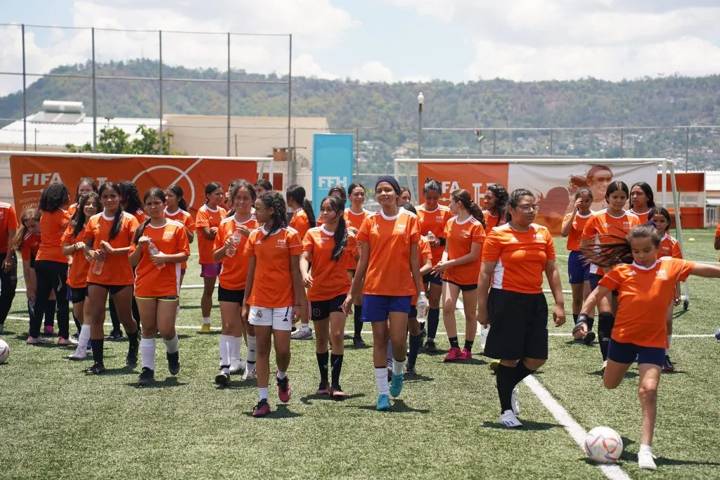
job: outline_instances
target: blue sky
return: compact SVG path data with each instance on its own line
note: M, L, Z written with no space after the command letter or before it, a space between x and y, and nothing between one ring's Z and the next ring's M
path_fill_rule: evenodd
M15 23L173 30L294 33L293 66L295 74L328 78L354 78L363 81L407 81L441 79L457 82L498 77L519 80L574 79L589 76L612 80L676 74L693 76L720 73L720 2L707 0L508 0L504 2L477 0L240 0L52 0L3 0L0 23ZM84 61L90 54L88 31L78 30L27 29L28 70L41 73L59 64ZM287 41L283 38L233 37L233 66L251 71L285 73L287 66ZM221 36L166 35L165 63L224 68L225 39ZM157 56L157 33L122 33L100 30L96 36L99 61ZM0 71L15 71L20 69L19 34L17 27L0 27ZM0 78L0 95L18 88L18 81L14 78Z

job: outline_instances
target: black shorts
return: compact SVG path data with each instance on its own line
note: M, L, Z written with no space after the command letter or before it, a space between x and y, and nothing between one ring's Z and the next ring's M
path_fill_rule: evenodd
M114 295L126 288L128 287L132 288L134 286L130 285L107 285L95 283L88 282L88 287L93 286L95 286L107 289L110 295Z
M471 291L477 289L478 285L476 283L472 284L467 284L465 285L454 282L447 280L443 280L444 282L449 283L458 287L461 291L465 292L466 291Z
M428 273L423 276L423 282L429 286L431 284L442 285L442 279L440 275L432 273Z
M343 294L328 300L316 301L311 301L311 319L314 321L323 320L329 317L330 314L336 312L342 312L342 305L346 298L346 294Z
M70 297L69 300L74 304L83 302L87 298L88 292L88 286L80 288L68 287Z
M526 294L492 288L490 291L487 306L488 316L491 326L485 346L484 355L492 358L510 360L526 358L548 359L548 308L544 294Z
M244 290L234 290L226 289L219 285L218 292L218 301L223 302L230 302L242 304L244 300Z

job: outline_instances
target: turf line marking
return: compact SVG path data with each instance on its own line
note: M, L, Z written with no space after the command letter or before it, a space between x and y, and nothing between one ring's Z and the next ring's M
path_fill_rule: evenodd
M533 375L524 378L524 382L540 401L543 405L564 428L571 437L584 453L583 445L587 433L582 426L577 423L567 411L550 393ZM597 466L606 477L611 480L629 480L630 478L624 470L618 465L598 464Z

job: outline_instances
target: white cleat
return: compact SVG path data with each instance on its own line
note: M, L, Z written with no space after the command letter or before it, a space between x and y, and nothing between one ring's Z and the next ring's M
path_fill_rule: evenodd
M511 401L511 405L513 413L517 416L521 413L521 410L518 395L519 395L519 391L517 386L514 388L512 392Z
M243 373L246 367L245 361L241 360L233 360L230 364L229 373L230 375L234 375L241 374Z
M638 465L640 469L656 470L657 468L655 461L655 457L650 449L644 450L645 449L638 451Z
M254 365L252 366L248 366L245 370L242 376L243 381L256 379L256 370Z
M311 328L307 327L301 327L291 334L291 339L298 340L309 340L313 339L313 333Z
M507 428L516 428L524 426L517 418L515 414L514 414L512 410L507 410L502 413L500 417L499 422Z

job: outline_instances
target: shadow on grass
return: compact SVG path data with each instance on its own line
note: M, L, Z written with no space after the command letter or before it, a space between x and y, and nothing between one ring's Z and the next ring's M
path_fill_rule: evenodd
M281 419L302 417L303 415L299 413L289 410L288 406L284 404L279 404L276 409L266 416L260 419ZM252 418L252 412L245 412L244 415Z
M304 396L300 398L300 402L306 405L312 405L314 401L335 402L339 402L346 401L352 399L364 397L366 395L363 393L357 393L355 394L346 394L346 396L341 399L336 399L329 395L323 394L315 394Z
M219 330L212 330L208 332L202 332L198 330L199 331L194 332L195 335L202 336L217 336L221 335L222 332Z
M101 374L97 376L101 376L99 377L106 376L112 376L125 375L138 374L138 372L133 368L126 366L122 367L112 368L108 368ZM85 369L81 371L89 376L96 376L93 374L87 373Z
M673 320L674 319L681 317L687 313L687 310L682 310L678 311L675 311L672 316Z
M483 422L481 426L484 428L489 428L503 430L534 431L544 431L549 430L553 428L562 428L561 425L557 424L542 422L537 422L529 420L523 419L521 421L523 425L522 427L514 428L508 428L500 423L496 422L491 422L487 421Z
M248 379L244 380L236 381L231 380L225 387L219 388L220 390L225 389L235 389L235 390L251 388L256 386L256 381L253 377L252 379Z
M432 411L428 409L418 409L411 407L404 402L405 401L400 399L396 399L392 401L392 405L388 413L414 413L427 414ZM376 405L363 405L361 406L356 406L352 407L363 410L376 411ZM378 412L381 413L386 413L384 412Z
M625 374L623 378L628 379L636 378L640 375L635 371L628 370ZM595 376L602 378L603 376L603 372L602 370L598 370L593 372L588 372L588 375Z
M126 383L126 385L136 388L138 390L156 389L163 388L168 388L179 387L183 386L188 385L188 382L179 382L176 377L166 377L164 381L156 381L150 385L142 386L137 382Z
M431 377L424 375L416 373L412 374L406 373L405 372L404 381L409 383L424 382L429 382L434 381L434 377Z
M355 347L353 343L345 343L343 347L347 350L365 350L370 349L372 348L372 344L367 343L366 342L364 346L360 347Z

